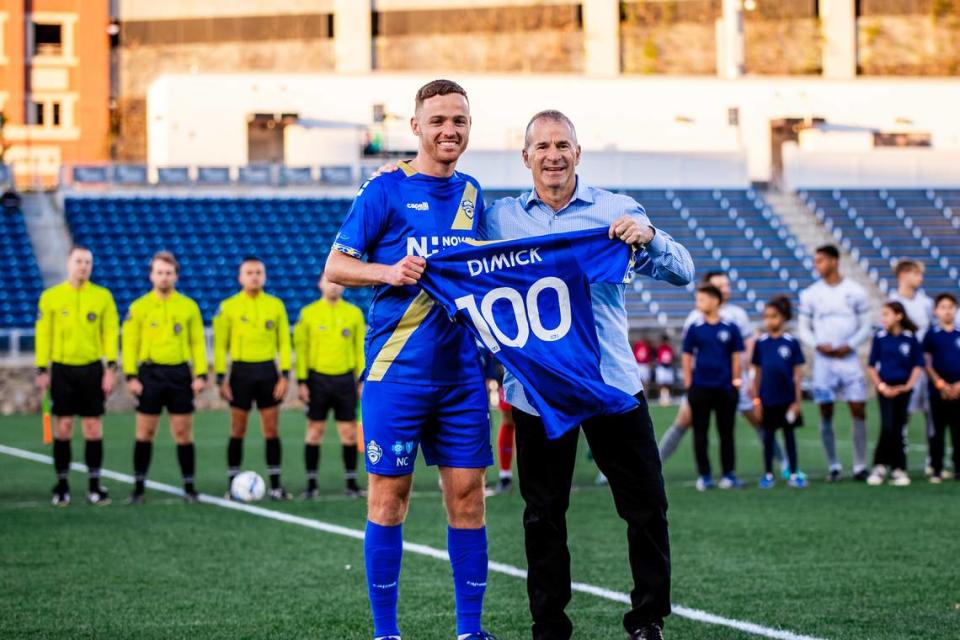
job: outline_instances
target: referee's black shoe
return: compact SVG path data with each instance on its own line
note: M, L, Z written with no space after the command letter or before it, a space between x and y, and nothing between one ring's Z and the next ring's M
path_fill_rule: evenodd
M662 625L655 623L650 623L630 633L628 637L631 640L663 640Z
M107 489L101 486L97 491L88 492L87 501L90 505L99 506L105 506L110 504L111 502Z

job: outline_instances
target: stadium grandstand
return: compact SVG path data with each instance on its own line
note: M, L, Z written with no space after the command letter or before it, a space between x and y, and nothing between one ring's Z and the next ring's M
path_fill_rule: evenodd
M318 280L355 197L377 171L415 156L421 141L411 130L417 87L447 77L466 88L471 118L469 147L456 166L479 182L487 205L531 190L531 167L524 157L531 115L554 108L570 118L579 147L578 181L635 199L654 225L689 250L697 273L686 286L636 276L625 291L630 343L641 369L657 441L673 432L673 456L662 467L670 508L674 606L665 635L672 640L956 638L960 624L952 534L959 486L948 442L938 472L931 465L933 415L918 394L887 451L904 449L908 489L866 489L849 473L871 477L861 457L883 427L877 405L894 384L865 375L871 342L804 343L800 388L801 402L778 407L795 432L800 467L773 472L749 364L730 380L742 390L736 421L738 473L754 486L743 491L697 493L700 470L680 439L693 428L681 351L696 297L716 298L702 276L719 272L730 280L730 303L744 309L750 353L774 310L791 334L772 358L798 355L800 293L823 280L824 244L839 250L844 316L877 339L886 303L900 294L922 306L960 295L960 0L35 0L0 3L0 534L0 568L11 568L0 603L0 637L323 637L368 640L371 621L362 546L365 505L331 493L343 461L415 448L404 440L366 444L337 420L310 420L321 444L303 440L310 391L298 375L274 389L273 435L248 439L244 475L284 447L284 490L311 481L320 499L264 508L240 503L225 482L224 448L236 452L236 417L218 369L195 395L197 510L180 505L181 435L158 430L147 504L137 514L115 508L49 513L50 397L34 354L41 292L65 281L71 247L88 247L94 258L91 281L111 291L121 318L149 290L151 257L169 250L180 264L177 290L198 302L213 363L213 320L223 300L237 293L240 261L255 256L266 266L266 292L281 298L293 328L302 309L319 299ZM618 620L631 599L622 527L591 454L580 445L568 517L577 639L623 637ZM438 474L418 462L404 558L403 638L454 638L445 540ZM485 616L503 625L499 640L529 637L521 494L506 492L486 503L491 579ZM129 384L138 377L120 371L105 404L103 478L117 496L145 476L130 475L130 449L144 451ZM814 392L814 359L857 359L855 380L828 402ZM512 483L513 430L504 441L496 429L512 420L489 385L494 448L509 453L505 469L490 468L488 494ZM335 371L345 355L316 349L318 363L355 390L352 365ZM373 287L343 293L369 319ZM898 263L923 285L898 294ZM263 608L250 606L250 584L273 589ZM79 555L76 533L81 525L98 547ZM142 594L145 575L166 593L158 602ZM71 473L85 471L76 429ZM88 584L94 563L115 590ZM362 465L350 480L371 487ZM754 492L760 478L783 486Z

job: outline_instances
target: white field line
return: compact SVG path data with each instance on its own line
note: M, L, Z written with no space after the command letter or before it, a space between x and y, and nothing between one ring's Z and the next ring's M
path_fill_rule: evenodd
M260 507L254 505L232 501L206 494L200 494L200 502L337 535L359 540L364 538L364 531ZM724 617L673 603L672 610L674 615L703 623L727 627L758 636L780 640L818 640L822 639L785 630L776 629L749 622ZM628 594L593 585L574 582L572 590L608 600L629 605L631 601ZM0 444L0 453L19 458L45 464L52 464L53 459L49 456ZM404 542L404 551L446 561L450 560L446 551L417 543ZM511 565L490 561L488 566L490 571L526 580L526 570ZM182 490L175 486L148 480L145 485L150 489L173 495L182 495ZM100 472L102 477L132 485L135 479L129 475L105 469ZM72 462L71 469L83 473L87 471L86 465Z

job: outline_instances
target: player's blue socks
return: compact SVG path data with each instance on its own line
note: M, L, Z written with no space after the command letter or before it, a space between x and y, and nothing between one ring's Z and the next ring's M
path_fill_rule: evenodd
M488 559L487 536L485 527L477 529L463 529L448 527L448 550L453 574L456 605L457 635L480 632L484 593L487 581L488 567Z
M398 620L397 616L398 588L403 548L402 533L402 525L384 526L368 521L366 525L364 544L364 551L368 591L374 625L374 637L389 636L399 636Z

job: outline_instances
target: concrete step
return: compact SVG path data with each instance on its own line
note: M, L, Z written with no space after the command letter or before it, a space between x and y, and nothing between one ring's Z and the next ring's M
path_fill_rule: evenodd
M840 266L841 272L863 286L871 297L875 305L879 305L885 298L878 285L860 265L836 240L831 233L816 217L795 193L770 190L763 193L764 199L787 227L812 255L817 247L826 244L834 244L840 250L841 256Z
M66 279L66 257L73 243L62 208L53 194L42 192L23 193L22 207L26 225L45 287L50 287Z

